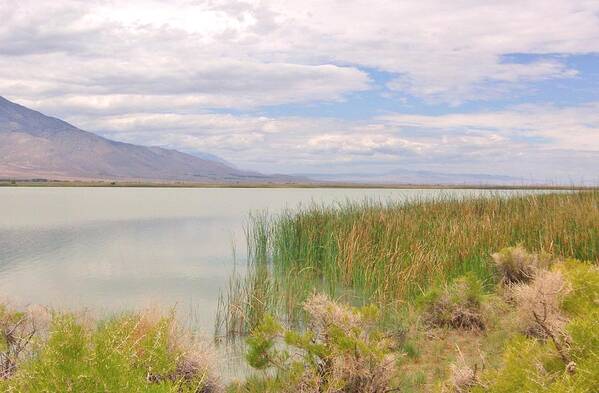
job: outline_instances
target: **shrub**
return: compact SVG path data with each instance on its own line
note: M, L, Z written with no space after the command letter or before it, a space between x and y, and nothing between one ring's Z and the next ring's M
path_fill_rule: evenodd
M304 308L308 316L308 330L304 333L285 329L271 317L265 318L248 340L249 350L247 356L248 361L252 367L262 370L274 369L274 376L265 376L261 383L264 391L352 393L382 393L390 390L396 369L396 357L391 353L389 340L375 328L375 322L379 316L376 307L353 308L333 302L323 295L315 295L305 302ZM280 390L275 389L276 385L285 387Z
M506 393L517 392L567 392L578 393L595 392L599 383L599 300L599 270L591 264L573 260L560 263L556 263L553 271L540 271L532 282L521 287L519 296L520 300L519 307L534 315L546 311L545 332L549 339L541 339L522 336L515 338L508 344L504 353L502 366L498 369L486 372L480 384L473 388L474 392ZM562 336L557 336L558 328Z
M187 340L175 323L173 316L162 317L155 314L144 313L123 316L106 321L95 327L85 326L72 314L58 314L53 317L47 341L39 343L34 356L22 363L11 377L0 384L0 391L31 392L169 392L207 393L219 391L219 386L209 366L211 362L191 339Z
M526 283L532 280L537 271L541 269L546 269L552 264L552 257L548 254L543 254L539 255L530 253L521 246L505 248L496 253L492 254L492 257L500 274L500 282L507 285L522 283Z
M528 284L521 284L513 287L513 296L518 306L518 313L521 326L524 333L530 336L545 339L552 335L563 335L564 329L567 319L564 315L560 306L564 298L570 291L570 286L565 280L563 274L559 271L550 271L544 270L538 272L533 280Z
M18 364L27 354L32 339L36 332L35 324L32 318L25 313L11 310L4 305L0 305L0 379L6 379L12 376L16 372Z
M546 349L547 344L522 337L518 337L509 343L503 355L503 367L498 370L492 370L486 374L480 384L473 389L475 392L482 391L493 393L540 392L546 388L553 373L560 371L559 360L550 354Z
M451 284L446 286L441 290L437 288L431 290L425 295L421 301L425 305L424 318L426 323L431 326L436 327L449 327L458 329L473 330L485 330L485 323L481 310L481 306L484 295L483 287L480 281L472 274L467 274L457 279Z
M596 309L599 302L599 267L590 263L569 259L558 265L557 269L564 274L570 285L570 293L564 299L562 305L563 309L568 313L572 315L581 315Z
M449 386L452 392L462 393L466 392L478 384L478 374L477 376L478 366L471 367L466 361L460 350L459 353L458 360L450 365L450 382Z

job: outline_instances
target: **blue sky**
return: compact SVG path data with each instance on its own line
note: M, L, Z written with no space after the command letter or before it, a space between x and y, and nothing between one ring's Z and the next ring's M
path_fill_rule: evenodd
M375 0L334 1L253 0L133 0L129 2L64 0L41 2L33 0L4 0L0 8L0 74L0 95L51 115L59 116L82 128L121 141L216 154L238 166L265 172L294 173L356 173L377 175L389 172L426 170L447 173L481 173L522 177L546 181L599 180L599 2L556 0L539 7L538 1L508 1L491 3L469 0L459 2Z

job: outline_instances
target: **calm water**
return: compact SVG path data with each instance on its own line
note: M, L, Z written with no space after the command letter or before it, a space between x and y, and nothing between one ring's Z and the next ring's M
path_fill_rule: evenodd
M22 305L37 303L64 308L91 308L98 313L145 307L149 305L176 306L180 313L193 316L193 320L202 328L211 331L218 295L234 266L234 248L237 262L241 267L244 262L244 248L243 225L251 211L268 210L273 213L313 202L331 204L348 200L378 199L405 200L416 197L429 198L440 194L439 190L360 190L338 189L198 189L114 188L0 188L0 298ZM490 191L449 190L441 192L448 195L479 195Z

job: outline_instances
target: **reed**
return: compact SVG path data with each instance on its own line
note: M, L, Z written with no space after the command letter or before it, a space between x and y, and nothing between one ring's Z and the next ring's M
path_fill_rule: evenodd
M385 307L397 307L411 300L431 285L449 282L466 273L472 274L490 288L496 283L496 268L490 256L495 251L510 245L520 245L536 252L547 252L559 257L568 257L599 262L599 190L542 194L524 194L508 197L497 194L489 197L469 198L453 198L443 196L431 201L388 202L366 201L355 203L348 202L333 207L316 205L274 216L259 215L251 217L248 231L249 271L260 273L259 281L271 289L267 294L246 283L245 290L251 292L250 297L271 296L272 300L252 300L253 303L267 304L291 320L301 319L297 306L315 290L323 291L334 297L345 296L350 303L374 302Z

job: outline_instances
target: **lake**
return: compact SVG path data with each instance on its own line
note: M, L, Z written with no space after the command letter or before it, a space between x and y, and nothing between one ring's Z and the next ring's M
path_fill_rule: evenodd
M39 304L72 309L90 308L97 314L152 306L175 307L186 318L192 315L194 325L207 332L212 331L218 296L236 264L243 270L245 256L244 223L250 213L267 210L271 213L313 203L330 204L368 199L404 201L414 198L432 198L441 194L449 196L482 195L495 192L507 195L523 191L459 190L319 189L292 189L110 188L0 188L0 297L16 305Z

